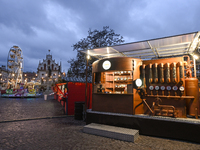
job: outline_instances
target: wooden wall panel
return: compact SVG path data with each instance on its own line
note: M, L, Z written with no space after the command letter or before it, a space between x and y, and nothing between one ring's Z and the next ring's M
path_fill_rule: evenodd
M92 110L94 111L109 112L117 113L132 114L133 112L133 98L132 94L93 94Z

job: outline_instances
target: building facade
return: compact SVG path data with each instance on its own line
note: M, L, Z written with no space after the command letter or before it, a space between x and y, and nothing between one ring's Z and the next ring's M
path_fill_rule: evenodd
M2 89L6 88L7 82L8 72L6 68L6 66L2 65L0 68L0 89Z
M23 78L24 82L31 82L32 81L37 82L37 73L33 72L23 72Z
M46 57L46 59L43 59L43 61L39 63L37 70L37 82L39 79L41 83L45 83L48 76L49 78L49 80L54 83L54 82L58 81L58 78L64 75L63 74L61 71L61 61L60 64L56 63L55 60L52 59L52 55L51 54L47 54ZM50 53L50 50L49 51Z

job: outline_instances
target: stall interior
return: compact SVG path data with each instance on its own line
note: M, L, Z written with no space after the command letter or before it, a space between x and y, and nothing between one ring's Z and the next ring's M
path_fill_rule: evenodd
M94 86L94 93L99 93L112 94L126 94L134 92L132 90L133 72L134 71L114 71L112 72L100 72L94 73L94 79L95 77Z

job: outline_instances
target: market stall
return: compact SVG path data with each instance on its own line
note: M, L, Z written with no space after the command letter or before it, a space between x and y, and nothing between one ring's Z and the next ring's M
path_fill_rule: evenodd
M150 135L200 142L200 136L195 133L200 132L199 127L200 123L199 119L200 113L200 105L198 80L196 77L196 65L195 54L199 54L200 36L200 31L191 33L143 41L106 47L98 48L90 50L83 50L82 52L99 59L92 64L93 82L92 109L88 110L87 117L87 123L99 123L117 126L120 126L137 129L143 134ZM140 87L135 84L138 79L142 81ZM196 118L196 124L193 124L193 120L187 119L192 117L192 118ZM183 130L187 127L187 131ZM191 132L192 136L188 136ZM177 118L183 119L181 121Z

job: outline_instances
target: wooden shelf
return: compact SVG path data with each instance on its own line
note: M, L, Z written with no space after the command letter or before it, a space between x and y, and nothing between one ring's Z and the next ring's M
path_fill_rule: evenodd
M114 76L128 76L126 75L130 76L130 73L124 73L122 74L114 74Z
M118 81L114 81L114 83L126 83L126 84L130 82L132 81L124 80L125 81L121 80L123 81L120 80Z
M146 95L146 97L151 97L155 98L159 97L157 98L162 98L175 99L193 99L196 97L192 96L171 96L157 95Z
M115 88L115 91L122 91L126 88L122 87L120 88Z
M125 72L127 73L122 73L118 71L118 73L116 72L106 72L104 73L104 77L105 85L104 85L106 93L107 92L118 92L122 93L124 91L125 87L115 87L115 85L120 84L124 84L125 86L131 83L132 81L132 72L128 73L128 71ZM117 80L117 78L121 79L122 77L122 80ZM127 78L126 79L126 80L123 79Z

